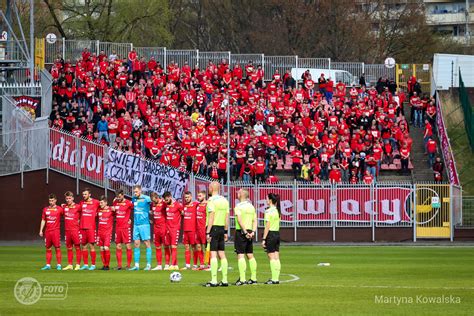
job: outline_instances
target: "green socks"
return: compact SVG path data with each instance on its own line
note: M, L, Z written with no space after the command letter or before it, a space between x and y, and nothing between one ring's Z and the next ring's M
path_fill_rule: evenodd
M250 259L249 260L249 265L251 273L251 275L250 279L254 281L257 281L257 276L256 278L257 270L257 266L256 259L254 258ZM240 266L239 267L240 269Z
M247 266L245 258L241 258L239 259L238 260L238 265L240 276L240 280L241 282L245 282L246 280L246 270ZM249 260L249 264L250 266L250 262Z
M226 258L225 259L221 259L221 264L222 278L222 282L224 283L228 283L227 277L228 271L228 262ZM216 261L216 276L217 274L217 259L215 259ZM211 272L212 270L212 261L211 263Z
M211 283L216 284L217 284L217 276L218 266L218 262L217 258L211 258L210 262L211 268ZM226 270L227 270L227 261L226 263ZM227 271L226 271L226 275L227 275Z
M272 281L279 281L280 272L281 268L281 264L279 259L277 260L270 260L270 265L272 276Z

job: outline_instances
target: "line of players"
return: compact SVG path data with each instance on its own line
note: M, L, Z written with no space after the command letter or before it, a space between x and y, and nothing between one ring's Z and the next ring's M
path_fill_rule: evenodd
M115 218L115 235L117 266L118 271L122 269L122 248L126 247L127 269L137 270L139 265L140 249L140 241L144 242L147 249L147 263L146 270L178 270L177 247L181 231L181 221L183 230L183 242L185 246L185 269L191 269L191 250L193 255L193 270L204 269L208 268L204 260L204 252L206 241L206 192L202 191L197 194L197 201L193 201L192 195L189 191L184 193L184 203L174 200L170 192L165 192L161 199L157 193L152 193L149 197L141 194L141 187L135 187L132 201L125 198L123 191L118 190L111 206L107 205L107 200L104 195L98 200L92 198L90 189L86 188L82 193L83 200L78 203L74 203L74 194L69 191L65 193L65 203L58 206L56 195L49 195L49 206L43 209L39 235L45 238L46 254L46 264L41 270L51 270L52 246L56 249L57 270L61 270L60 230L60 219L64 216L65 230L65 239L67 250L68 264L63 270L96 270L96 252L95 245L98 244L103 265L102 270L110 270L110 248L113 226ZM150 240L151 222L153 226L154 242L156 252L157 267L151 269L151 253ZM131 268L132 254L132 225L131 216L134 212L133 238L135 248L133 252L135 266ZM140 214L140 206L141 202L145 203L144 209L148 214ZM74 248L76 253L76 264L73 268ZM165 265L163 269L163 248ZM92 263L89 267L89 254ZM142 217L146 222L140 223Z

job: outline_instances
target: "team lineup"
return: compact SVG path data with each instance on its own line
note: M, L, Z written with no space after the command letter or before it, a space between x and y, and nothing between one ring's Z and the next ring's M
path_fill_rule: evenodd
M203 285L207 287L228 286L228 263L225 251L225 244L228 239L230 205L228 199L219 194L221 185L217 181L209 184L209 193L202 191L197 192L195 202L191 192L184 192L182 203L172 197L171 192L165 192L161 197L153 191L149 196L142 193L141 186L134 186L132 200L126 199L123 190L116 191L112 205L108 205L107 198L103 195L98 200L91 197L91 190L87 188L82 191L82 202L74 203L74 193L68 191L64 194L65 204L57 205L57 197L51 193L48 198L49 205L43 209L39 235L45 239L46 255L46 264L41 270L51 270L52 248L55 248L57 263L56 270L96 270L96 243L99 248L103 267L99 270L110 270L111 246L113 229L115 221L115 234L117 270L140 270L141 243L145 244L146 265L142 270L205 270L211 272L211 280ZM239 273L239 278L234 285L257 284L257 263L253 254L253 245L257 227L257 213L249 198L249 192L245 189L240 189L237 194L239 201L234 209L235 217L235 228L234 245ZM268 207L264 217L265 227L262 240L262 246L266 252L270 262L271 278L264 284L279 284L281 266L279 257L280 239L280 203L278 195L271 193L267 196ZM64 218L64 233L68 265L62 269L60 218ZM178 244L181 234L184 247L185 266L180 269L178 265ZM156 258L156 266L152 269L152 232ZM122 265L124 247L126 251L126 267ZM246 277L247 265L250 271L250 278ZM218 283L218 269L223 275ZM74 250L77 256L73 266Z

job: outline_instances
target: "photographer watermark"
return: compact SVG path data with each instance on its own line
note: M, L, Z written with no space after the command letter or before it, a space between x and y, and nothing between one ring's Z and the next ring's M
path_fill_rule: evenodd
M40 300L62 300L67 299L68 283L64 282L46 282L40 283L34 278L30 277L26 277L17 281L14 288L14 296L18 302L24 305L32 305L36 303Z
M425 295L405 296L393 296L379 295L375 295L374 300L375 304L386 304L395 305L400 306L398 305L413 304L461 304L461 297L452 295L429 296Z

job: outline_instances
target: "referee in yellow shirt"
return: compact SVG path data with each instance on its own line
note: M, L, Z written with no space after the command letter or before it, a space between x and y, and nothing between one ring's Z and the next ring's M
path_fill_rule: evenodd
M279 284L279 279L281 267L279 256L280 240L280 220L281 214L280 203L280 199L279 195L273 193L269 193L267 199L269 207L265 212L264 220L265 222L265 227L262 244L263 248L266 250L270 263L272 277L264 284Z
M205 284L206 287L215 287L220 286L227 287L228 285L227 275L228 271L228 262L225 255L225 243L228 239L227 232L229 221L229 201L224 197L219 194L220 190L220 184L217 182L212 182L209 186L209 193L211 196L208 200L206 212L207 210L208 218L206 233L207 242L210 243L210 249L211 281ZM218 256L221 263L222 280L217 284L218 261Z
M257 282L256 274L257 268L257 264L253 252L253 240L257 226L257 216L255 208L249 200L249 191L246 189L240 189L237 193L240 202L235 206L235 222L236 228L235 233L234 244L238 259L239 279L235 284L237 286L248 284L256 284ZM247 256L251 273L250 279L246 282L246 271L247 265L245 257Z

